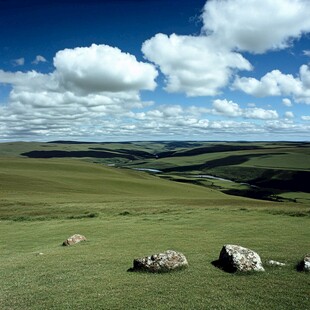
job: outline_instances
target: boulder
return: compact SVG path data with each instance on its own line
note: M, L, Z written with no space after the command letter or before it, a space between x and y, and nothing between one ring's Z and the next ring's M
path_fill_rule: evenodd
M186 258L182 253L171 250L167 250L167 251L163 253L153 254L154 255L134 259L133 264L133 268L129 269L129 271L144 271L154 273L169 272L171 271L183 269L188 267L188 262Z
M305 271L310 272L310 254L306 254L301 262L299 263L298 270L303 271Z
M229 272L234 272L239 271L243 272L254 271L265 271L262 265L261 259L259 255L255 252L249 249L236 245L224 245L220 253L218 263L219 267Z
M78 234L75 234L73 235L64 241L62 245L65 246L73 245L74 244L78 243L82 241L86 241L86 237L82 235Z

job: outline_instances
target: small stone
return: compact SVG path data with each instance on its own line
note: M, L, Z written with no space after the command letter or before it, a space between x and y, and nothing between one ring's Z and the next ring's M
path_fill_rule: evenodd
M310 253L308 254L306 254L303 259L299 264L299 268L297 268L301 271L303 271L310 272Z
M239 271L243 272L254 271L265 271L262 265L261 259L259 255L255 252L249 249L236 245L224 245L220 253L219 259L217 263L219 267L229 272L234 272Z
M304 268L306 271L310 271L310 254L307 254L304 258Z
M267 260L267 264L270 266L284 266L287 264L283 263L273 260L269 260L268 262Z
M86 237L82 235L78 234L75 234L73 235L64 241L62 245L65 246L73 245L74 244L78 243L82 241L86 241Z
M183 269L188 267L188 262L186 258L182 253L171 250L167 250L167 251L163 253L153 254L154 255L134 259L133 264L133 268L129 269L129 271L144 271L154 273L169 272L171 271Z

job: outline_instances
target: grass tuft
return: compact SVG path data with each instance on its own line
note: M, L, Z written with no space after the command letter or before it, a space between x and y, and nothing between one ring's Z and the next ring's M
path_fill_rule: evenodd
M123 216L127 216L132 214L128 211L122 211L124 212L120 212L119 215Z

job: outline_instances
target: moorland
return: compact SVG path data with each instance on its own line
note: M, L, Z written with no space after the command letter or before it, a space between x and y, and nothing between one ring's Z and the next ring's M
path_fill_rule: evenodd
M310 280L308 272L297 272L296 266L303 255L309 252L310 186L310 144L303 142L221 142L175 141L108 143L86 143L70 141L55 141L47 143L14 142L0 144L0 309L308 309L310 300L309 291ZM223 244L238 244L259 252L264 264L269 259L285 262L286 266L277 268L266 266L266 272L257 274L227 273L213 266L212 261L216 260ZM128 273L127 269L131 267L133 258L163 251L169 249L178 250L185 254L189 262L189 269L165 274ZM80 233L88 237L86 242L69 247L61 247L62 241L74 233Z

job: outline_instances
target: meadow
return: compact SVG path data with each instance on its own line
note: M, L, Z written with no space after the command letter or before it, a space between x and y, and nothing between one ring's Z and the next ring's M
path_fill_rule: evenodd
M277 170L278 166L294 178L292 171L307 173L309 169L307 162L309 148L284 145L252 145L250 149L227 150L221 146L220 152L197 154L197 150L207 145L155 143L141 143L131 144L100 144L53 143L49 144L17 143L0 145L0 309L310 309L310 280L308 272L297 272L296 266L304 254L309 252L309 228L310 212L309 195L306 187L304 192L281 188L277 189L284 199L280 201L264 200L226 194L227 186L236 187L245 185L217 180L203 180L197 185L194 175L207 172L196 167L212 160L230 157L230 164L225 167L244 167ZM249 248L259 253L264 263L271 258L287 264L283 267L270 267L265 264L266 272L255 274L227 273L215 267L212 262L217 259L223 244L238 244ZM159 274L136 273L128 272L134 258L164 251L169 248L184 253L189 262L189 268L178 272ZM70 247L61 247L62 241L75 233L86 235L87 241ZM32 158L22 154L35 151L58 151L58 155ZM154 168L164 171L160 175L129 169L130 168ZM248 160L232 164L230 156L245 156L247 151ZM88 153L97 157L82 157L87 153L71 153L89 151L104 152L104 154ZM195 170L179 171L185 166L195 166ZM176 152L166 157L157 155L166 152ZM272 153L283 158L272 158Z

